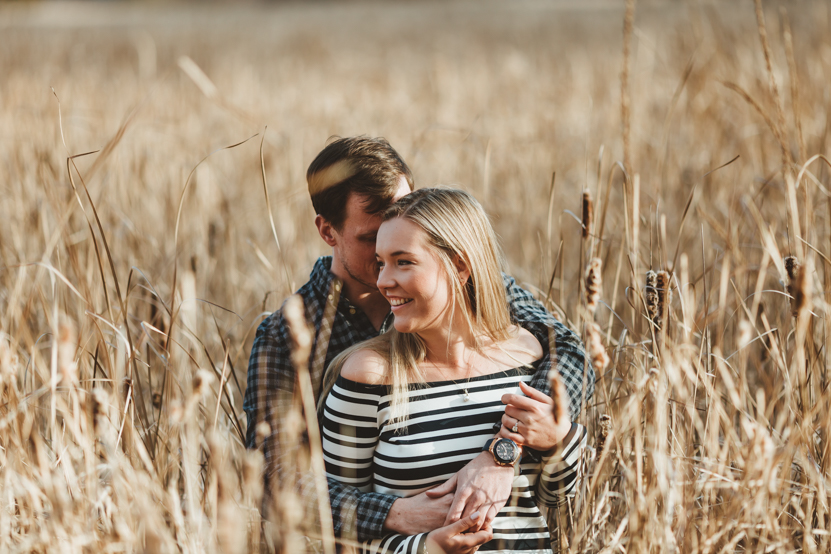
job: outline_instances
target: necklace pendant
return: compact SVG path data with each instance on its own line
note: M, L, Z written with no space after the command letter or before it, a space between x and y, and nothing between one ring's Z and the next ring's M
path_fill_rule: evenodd
M467 389L464 389L464 394L463 398L464 402L466 402L470 401L470 397L469 393Z

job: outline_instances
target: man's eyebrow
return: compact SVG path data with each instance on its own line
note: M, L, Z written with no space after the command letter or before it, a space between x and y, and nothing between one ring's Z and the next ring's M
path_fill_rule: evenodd
M360 233L356 236L360 239L375 239L377 236L377 231L369 231L371 232Z

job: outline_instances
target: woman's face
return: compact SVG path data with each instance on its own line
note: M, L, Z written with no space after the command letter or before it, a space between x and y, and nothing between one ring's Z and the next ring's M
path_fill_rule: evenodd
M390 303L394 317L394 326L398 332L421 333L435 329L446 329L451 310L449 304L452 297L448 275L437 255L428 245L426 233L417 225L404 218L394 218L383 223L378 232L376 244L376 256L379 268L378 289ZM453 276L458 279L467 279L467 270Z

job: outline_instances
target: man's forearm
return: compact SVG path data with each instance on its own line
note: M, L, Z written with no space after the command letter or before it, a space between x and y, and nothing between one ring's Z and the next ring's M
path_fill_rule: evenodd
M333 478L328 478L330 502L332 513L334 533L336 537L364 541L381 538L386 534L385 523L391 513L391 509L400 498L396 496L373 492L365 493L354 487L348 486Z

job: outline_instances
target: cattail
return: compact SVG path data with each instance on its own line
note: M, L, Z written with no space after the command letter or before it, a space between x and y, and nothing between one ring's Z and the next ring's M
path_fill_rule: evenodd
M605 447L605 445L612 429L612 424L611 417L607 414L602 414L599 419L599 430L597 442L597 447L596 447L598 455L601 455Z
M104 421L107 415L108 407L110 401L106 392L99 388L94 388L90 396L91 400L90 407L94 433L98 437Z
M802 271L802 267L796 257L792 255L784 258L784 263L788 279L786 286L786 290L790 298L792 313L795 318L798 314L800 309L805 302L804 290L800 285Z
M594 313L598 305L601 293L602 285L602 261L598 258L593 258L588 265L586 272L586 305L590 313Z
M657 277L657 272L650 270L646 274L645 301L646 305L648 318L652 321L656 319L658 311Z
M171 407L171 419L176 422L182 422L193 417L198 405L207 395L211 389L211 385L216 379L214 374L204 369L198 369L194 375L192 381L192 395L187 401L184 407L180 408L175 405Z
M206 395L209 390L211 385L215 379L213 373L203 369L199 369L195 374L192 381L193 387L193 392L195 397L200 397Z
M811 272L807 264L800 267L798 270L794 287L792 292L793 300L793 314L796 318L804 309L810 311L810 302L812 293L810 276Z
M582 197L582 237L586 238L590 235L593 218L593 203L591 194L588 190L584 190Z
M800 267L799 261L795 256L791 255L784 258L784 263L786 271L789 280L788 289L791 285L795 281L797 277L797 273Z
M587 337L586 346L591 362L597 373L602 373L607 367L610 361L608 354L602 343L602 339L599 324L590 321L587 325Z
M662 325L665 315L668 315L669 307L671 303L671 285L669 272L662 270L657 272L656 277L656 291L657 299L655 323L658 328L662 328Z

